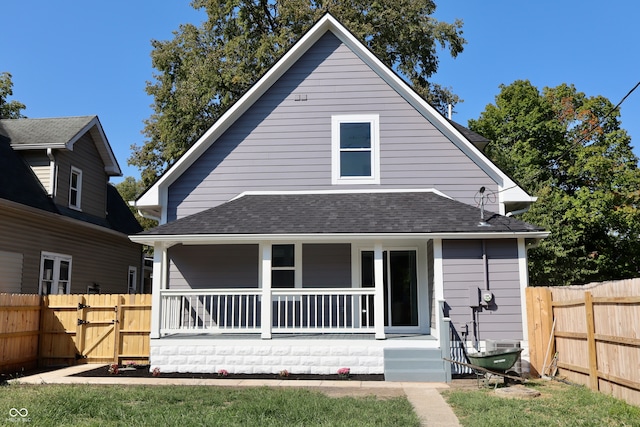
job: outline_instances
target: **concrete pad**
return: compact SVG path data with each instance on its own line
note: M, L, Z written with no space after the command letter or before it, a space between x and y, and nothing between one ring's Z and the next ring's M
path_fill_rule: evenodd
M541 393L535 390L520 385L513 386L495 389L495 394L501 397L514 398L529 399L541 396Z

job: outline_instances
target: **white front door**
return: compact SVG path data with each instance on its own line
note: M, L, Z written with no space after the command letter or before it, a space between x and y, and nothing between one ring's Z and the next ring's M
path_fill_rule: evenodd
M70 294L71 265L72 257L65 255L43 252L41 259L40 286L39 292L41 295L56 294Z

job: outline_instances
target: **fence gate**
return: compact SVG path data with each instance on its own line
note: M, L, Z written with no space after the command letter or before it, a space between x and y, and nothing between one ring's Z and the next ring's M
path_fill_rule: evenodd
M52 295L45 297L42 310L42 332L40 346L40 366L67 365L79 363L119 363L124 359L138 361L147 360L149 356L150 295L97 294L99 295Z

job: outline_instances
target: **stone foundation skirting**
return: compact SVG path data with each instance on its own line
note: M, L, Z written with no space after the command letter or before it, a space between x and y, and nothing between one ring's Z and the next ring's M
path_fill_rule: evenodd
M346 367L353 374L384 374L384 346L382 342L367 340L270 340L227 340L175 338L151 339L150 350L150 359L151 369L158 367L163 372L216 373L221 370L236 374L274 374L286 370L292 374L312 374L323 375L336 374L338 369Z

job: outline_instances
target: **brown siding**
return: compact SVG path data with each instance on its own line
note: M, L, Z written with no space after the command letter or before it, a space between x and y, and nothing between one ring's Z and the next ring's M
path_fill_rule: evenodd
M102 218L106 218L106 188L108 177L104 170L104 165L91 136L88 132L74 144L72 151L57 151L55 155L57 167L57 185L55 203L67 207L69 203L69 191L71 167L79 168L82 172L82 183L81 206L82 212Z
M130 241L126 235L101 231L77 221L67 220L57 215L33 213L31 211L0 206L0 250L21 253L23 257L23 270L22 293L37 293L39 289L40 260L42 251L70 255L72 260L71 293L87 293L87 287L93 283L99 283L101 293L124 293L128 292L127 281L128 266L137 266L139 279L142 271L141 246Z

